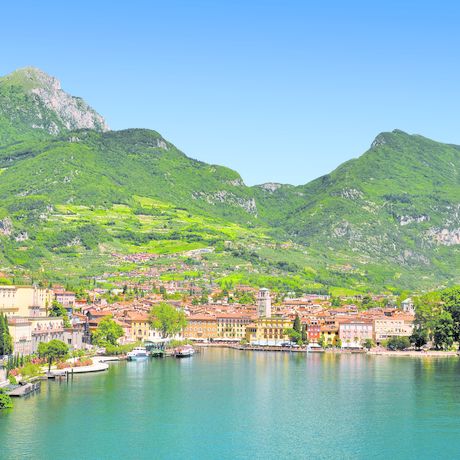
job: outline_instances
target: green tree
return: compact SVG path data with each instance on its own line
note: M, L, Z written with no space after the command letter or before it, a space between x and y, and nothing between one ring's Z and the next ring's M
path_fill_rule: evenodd
M415 320L416 326L426 330L429 337L431 337L437 319L443 310L440 292L430 292L418 297L413 298L416 312Z
M460 340L460 285L455 287L451 288L441 291L441 299L444 305L445 310L450 313L453 321L453 330L454 340Z
M436 348L444 350L448 349L452 346L454 339L454 322L450 313L446 311L441 313L437 319L433 331L433 337Z
M12 337L9 331L8 320L5 314L0 314L0 355L8 355L12 354L13 350L13 342Z
M389 338L386 342L386 347L391 350L395 351L396 350L400 350L400 351L410 347L410 341L408 337L407 337L394 336Z
M48 372L50 371L52 363L59 360L63 359L68 354L69 350L68 345L58 339L54 339L49 342L40 342L38 348L38 352L40 357L46 358L48 362Z
M321 333L321 334L318 341L318 345L323 348L327 345L326 344L325 338L323 333Z
M92 334L92 343L98 346L104 347L109 344L110 345L116 345L119 338L123 336L124 332L122 327L115 321L109 316L105 316L100 322L96 330Z
M428 340L428 335L427 331L419 326L415 326L413 333L410 338L410 342L413 344L416 349L419 349L426 344L427 344Z
M58 300L53 300L51 307L48 312L49 317L62 317L64 322L64 327L70 327L70 322L68 317L68 313L64 306L57 301Z
M302 334L302 326L299 315L297 314L296 313L295 319L293 325L293 329L297 332L301 334Z
M302 340L302 334L297 331L293 328L289 328L284 331L284 334L288 336L291 341L297 343Z
M341 305L340 298L338 297L332 297L331 300L331 306L334 307L340 307Z
M187 324L186 316L184 312L165 302L162 302L157 305L153 306L150 312L150 323L153 328L159 330L163 338L167 338L175 335L185 328Z
M363 347L369 350L374 347L375 347L375 344L373 340L369 338L368 338L364 340Z

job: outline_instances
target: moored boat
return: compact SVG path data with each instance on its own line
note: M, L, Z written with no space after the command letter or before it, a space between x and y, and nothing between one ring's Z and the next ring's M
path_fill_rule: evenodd
M175 355L177 358L188 357L192 356L195 352L194 348L192 346L188 345L180 347L179 347L175 349Z
M140 360L145 359L148 357L148 353L145 347L135 347L132 351L127 353L127 359L130 360Z

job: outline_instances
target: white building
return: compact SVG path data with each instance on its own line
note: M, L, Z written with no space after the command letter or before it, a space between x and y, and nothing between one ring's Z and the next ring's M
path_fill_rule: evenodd
M258 293L257 300L258 311L258 315L259 317L263 317L270 318L271 316L271 299L270 292L269 290L265 288L261 288Z
M401 306L404 312L411 314L415 314L415 307L412 298L408 298L403 301L402 300Z

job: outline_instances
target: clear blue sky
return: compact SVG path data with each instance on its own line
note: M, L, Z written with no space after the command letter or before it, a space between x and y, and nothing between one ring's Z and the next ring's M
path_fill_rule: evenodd
M1 9L0 34L0 75L33 64L58 77L67 91L83 97L106 118L112 128L143 127L155 129L190 156L209 162L228 166L239 171L248 185L270 181L301 184L330 171L344 161L364 152L378 133L396 128L447 142L460 143L460 7L456 1L347 1L231 0L95 1L37 1L3 2Z

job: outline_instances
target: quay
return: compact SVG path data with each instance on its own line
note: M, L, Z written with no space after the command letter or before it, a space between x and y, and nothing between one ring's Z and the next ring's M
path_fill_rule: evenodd
M14 397L23 397L28 395L40 389L40 382L36 382L34 383L28 383L15 388L13 390L9 392L9 396Z

